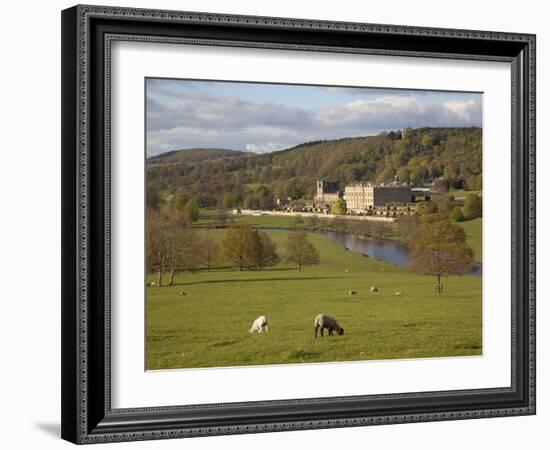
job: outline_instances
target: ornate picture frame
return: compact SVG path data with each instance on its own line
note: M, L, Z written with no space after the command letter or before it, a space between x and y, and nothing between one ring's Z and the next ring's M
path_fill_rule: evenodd
M228 15L78 5L62 12L62 438L78 444L356 426L535 414L535 35L524 34L295 19ZM253 401L226 403L142 407L118 409L112 407L111 300L111 135L111 45L118 41L266 49L312 51L321 52L505 62L511 65L512 230L511 367L510 386L459 390Z

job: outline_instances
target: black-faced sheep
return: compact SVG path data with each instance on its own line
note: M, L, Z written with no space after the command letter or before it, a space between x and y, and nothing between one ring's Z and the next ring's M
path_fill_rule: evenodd
M375 293L378 292L378 288L374 286L370 286L372 287L370 289L371 293Z
M257 318L253 323L251 329L250 327L249 333L253 333L256 332L260 333L265 329L266 332L268 332L268 323L267 318L263 315Z
M339 335L344 335L344 330L333 317L324 314L320 314L315 317L314 323L315 333L315 338L317 338L317 334L320 329L320 336L323 337L323 332L326 327L328 331L329 336L332 336L334 331Z

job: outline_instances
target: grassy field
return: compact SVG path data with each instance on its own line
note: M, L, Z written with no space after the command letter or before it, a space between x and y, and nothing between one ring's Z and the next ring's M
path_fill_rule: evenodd
M177 286L148 289L146 354L148 369L189 368L291 363L478 355L482 353L481 319L481 278L472 276L444 278L444 293L438 297L433 293L434 278L410 273L396 266L381 262L347 251L332 240L319 235L310 235L311 242L320 250L321 264L299 271L283 263L269 270L237 272L227 267L193 274L183 274L177 277ZM317 313L326 313L335 317L345 329L344 336L327 337L314 339L313 319ZM269 333L248 334L253 319L262 314L268 316ZM281 250L286 232L269 232ZM210 230L211 236L220 240L225 230ZM371 295L370 286L378 286L379 292ZM357 290L357 295L348 295L349 290ZM394 296L396 291L403 291L403 296ZM260 221L266 217L252 217ZM188 295L179 295L182 290Z

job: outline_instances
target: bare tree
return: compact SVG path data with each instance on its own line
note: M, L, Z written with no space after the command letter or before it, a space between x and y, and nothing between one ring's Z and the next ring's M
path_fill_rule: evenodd
M201 250L201 257L202 263L207 267L207 271L210 271L211 267L219 253L220 247L216 241L211 238L205 238L200 242Z
M195 269L200 262L200 241L195 230L189 227L178 228L170 227L166 233L167 241L165 246L167 255L166 262L167 269L169 273L169 285L173 285L175 276L180 273Z
M150 208L149 207L147 215L147 261L148 271L157 274L156 286L162 286L162 276L167 264L168 253L166 245L168 241L166 228L162 221L158 210Z

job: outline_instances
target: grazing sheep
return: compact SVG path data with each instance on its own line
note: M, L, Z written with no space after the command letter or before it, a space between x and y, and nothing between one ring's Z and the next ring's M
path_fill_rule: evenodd
M323 337L323 332L326 327L328 331L329 336L332 336L334 331L339 335L344 335L344 330L333 317L324 314L320 314L315 317L314 323L315 333L315 338L317 338L317 334L320 329L320 336Z
M395 296L399 296L403 295L403 291L399 291L394 293Z
M371 293L375 293L378 292L378 288L374 286L370 286L372 287L370 289Z
M345 269L345 273L348 273L349 271L349 269Z
M263 315L257 318L253 323L251 329L250 327L249 333L253 333L256 332L261 333L264 328L267 333L268 331L268 323L267 318Z
M181 291L180 294L182 296L186 296L187 295L185 291Z
M153 282L152 281L150 285L152 286L150 287L156 287L156 282L154 281Z
M351 290L347 293L350 295L355 295L357 292L353 290Z

